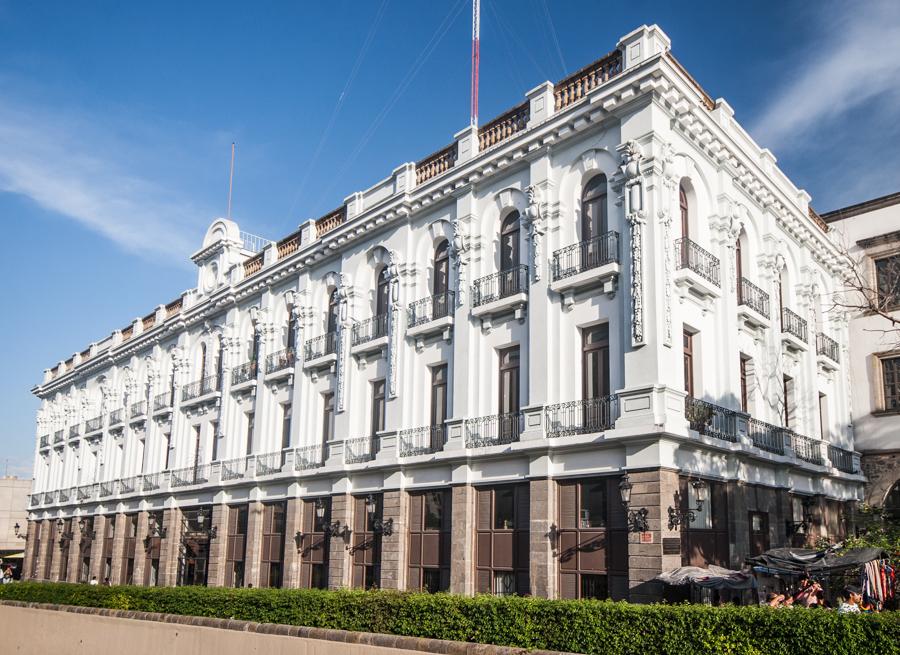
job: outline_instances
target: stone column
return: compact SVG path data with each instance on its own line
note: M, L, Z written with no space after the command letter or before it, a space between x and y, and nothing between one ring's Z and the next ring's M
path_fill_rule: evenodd
M144 540L149 533L149 516L147 511L140 511L138 514L137 531L136 536L133 584L140 585L144 584L146 557L146 549L144 544Z
M289 588L297 588L300 584L300 566L301 554L298 550L295 538L296 533L302 530L303 522L303 498L291 498L287 500L285 524L285 539L284 560L283 564L284 574L283 586Z
M55 529L51 519L46 519L41 522L41 533L40 552L38 556L38 561L39 567L37 571L37 579L45 579L46 564L52 556L52 550L55 543L51 538L51 531Z
M88 578L89 583L92 577L96 577L98 582L102 582L103 563L103 549L107 518L105 515L97 515L94 517L93 528L95 537L91 545L90 570Z
M29 577L33 565L34 553L34 540L38 534L39 522L29 520L26 524L26 532L27 538L23 563L23 569L21 573L23 579Z
M755 490L740 481L730 481L726 483L727 492L729 539L729 560L732 565L743 561L749 553L749 536L748 513L751 507L757 508L756 498L747 498L752 492L755 497Z
M648 533L628 532L629 600L633 602L657 602L663 594L663 584L652 580L660 573L681 566L680 544L676 553L663 555L663 539L675 539L680 543L680 533L668 529L667 507L676 505L675 499L679 490L678 471L664 469L654 469L642 471L629 471L629 479L633 485L630 506L633 510L648 508L648 521L650 529Z
M63 555L62 540L58 532L55 537L53 548L51 553L49 554L51 558L50 573L49 579L52 581L59 581L61 567L61 563ZM57 528L55 521L52 524L52 528L55 532Z
M475 530L475 495L473 486L467 484L452 487L452 510L451 533L452 551L450 577L450 592L456 594L473 595L475 587L474 570L475 544L474 534Z
M381 587L386 589L404 590L406 586L407 524L406 517L408 513L408 495L403 489L383 492L383 513L382 517L385 522L392 520L392 535L382 535L381 562Z
M216 538L210 540L207 582L208 587L220 587L224 585L228 530L228 521L229 507L224 504L215 504L212 509L211 526L217 529Z
M175 586L177 582L179 560L181 549L182 518L180 509L175 507L164 509L163 520L163 527L167 537L161 541L159 572L159 586Z
M339 589L349 587L351 566L349 551L346 542L340 537L333 535L330 539L329 564L329 589ZM352 527L352 498L350 494L337 494L332 496L331 519L332 523L339 521L342 527Z
M556 598L558 593L557 587L556 560L553 555L552 543L550 538L551 528L555 522L556 490L555 482L550 479L538 479L530 481L529 562L530 592L532 596L544 598Z
M65 581L74 583L78 581L79 577L81 561L81 542L82 538L76 517L73 517L71 525L72 539L69 545L69 549L66 580Z
M253 501L248 504L248 519L245 554L245 585L259 586L264 506L260 501Z
M125 580L123 575L124 561L124 553L126 526L127 520L125 514L117 514L116 519L113 540L111 573L110 577L112 585L124 584Z

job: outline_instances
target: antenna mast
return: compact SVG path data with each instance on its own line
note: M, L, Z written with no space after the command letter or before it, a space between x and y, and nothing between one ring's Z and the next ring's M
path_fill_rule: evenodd
M231 219L232 198L233 182L234 169L235 149L235 144L236 143L232 142L231 147L231 159L230 172L229 185L227 209L227 219Z
M470 123L473 127L478 125L478 97L479 75L480 45L480 0L473 0L472 31L471 93L471 100Z

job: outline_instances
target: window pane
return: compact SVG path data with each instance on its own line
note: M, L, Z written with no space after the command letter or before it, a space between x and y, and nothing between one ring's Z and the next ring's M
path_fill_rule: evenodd
M423 569L423 581L422 588L429 593L438 593L441 589L441 577L439 569Z
M512 572L494 572L494 594L500 596L513 595L516 593L515 588L515 577Z
M443 492L427 492L424 496L424 524L426 530L442 530L443 505Z
M494 525L495 529L513 529L514 525L515 491L513 488L501 488L494 492L495 505L494 509L495 517Z
M604 483L595 483L581 485L581 503L579 519L580 528L600 528L605 527L606 522L605 499Z
M581 598L586 599L606 599L608 596L607 577L602 575L591 575L583 574L581 577Z

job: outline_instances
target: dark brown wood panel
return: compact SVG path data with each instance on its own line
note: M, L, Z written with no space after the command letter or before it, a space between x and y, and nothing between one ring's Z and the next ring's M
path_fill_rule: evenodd
M530 593L529 568L529 526L530 520L528 484L512 484L476 489L476 591L482 593L507 594L514 593L522 595Z

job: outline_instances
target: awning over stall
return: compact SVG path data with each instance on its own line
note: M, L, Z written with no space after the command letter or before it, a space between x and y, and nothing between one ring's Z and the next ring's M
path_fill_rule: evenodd
M757 571L773 574L786 574L797 575L807 573L836 573L859 567L868 562L887 557L886 551L875 548L864 548L850 549L839 554L832 549L822 550L786 548L775 548L747 560Z
M676 586L692 584L703 588L740 590L756 588L755 578L750 574L710 565L708 568L703 568L690 566L680 567L671 571L659 574L655 579L669 585Z

